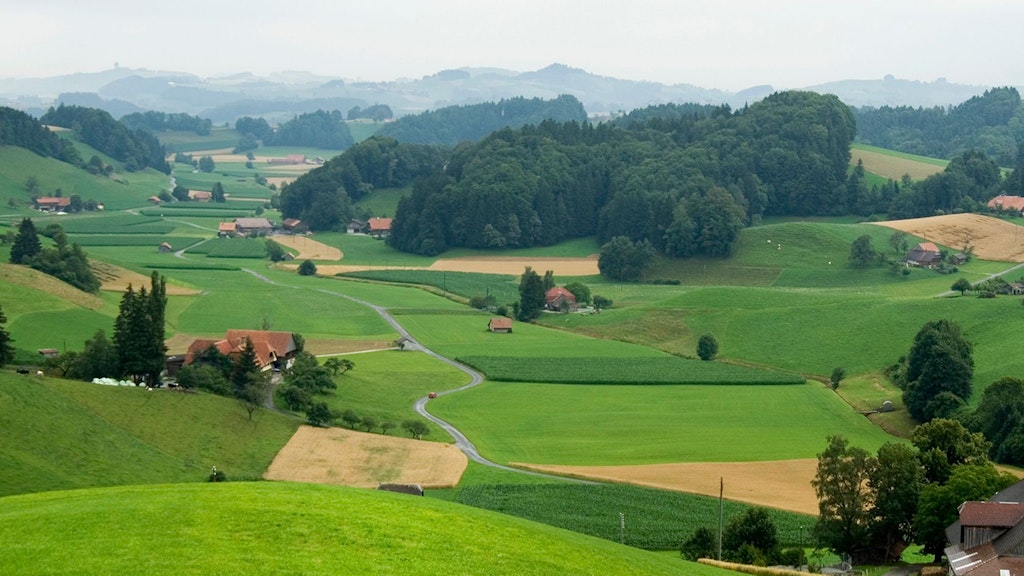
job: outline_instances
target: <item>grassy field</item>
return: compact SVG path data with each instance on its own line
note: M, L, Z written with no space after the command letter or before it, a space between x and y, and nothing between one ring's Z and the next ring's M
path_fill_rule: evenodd
M430 271L426 270L372 270L368 271L345 273L344 277L368 279L389 282L427 286L431 286L443 292L449 292L469 298L475 296L493 296L496 302L504 304L519 301L518 287L520 278L509 275Z
M822 450L825 436L841 432L855 445L873 450L891 438L863 417L853 412L843 400L820 384L789 386L671 386L573 385L514 383L488 383L457 395L440 397L429 404L432 412L458 425L485 456L500 462L577 465L624 465L675 462L731 462L813 458Z
M909 154L862 144L853 144L851 152L851 165L855 165L858 160L862 160L866 171L886 179L899 181L905 173L912 178L918 180L943 170L949 162L945 160Z
M202 481L214 465L236 479L257 479L298 426L297 422L269 412L258 412L250 422L243 407L236 401L201 393L188 394L164 390L148 392L143 388L123 388L21 375L0 370L0 429L17 432L17 441L0 445L0 462L5 472L0 487L0 495L100 486Z
M111 488L10 497L0 500L0 541L6 542L0 570L13 574L216 574L240 575L338 573L355 574L459 574L470 575L519 574L547 575L586 574L725 576L728 572L499 514L436 500L374 491L288 483L231 483Z

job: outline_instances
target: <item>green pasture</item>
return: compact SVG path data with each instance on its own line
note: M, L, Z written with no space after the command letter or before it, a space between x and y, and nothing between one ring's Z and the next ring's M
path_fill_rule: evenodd
M344 273L342 277L357 278L396 283L416 285L431 286L443 293L448 292L468 298L475 296L493 296L498 304L508 304L519 301L518 285L520 280L518 276L459 272L450 272L423 270L367 270L367 271Z
M182 249L201 240L201 238L194 236L176 236L115 234L117 235L74 235L70 237L70 241L84 248L95 246L147 246L155 248L165 242L171 245L175 250Z
M374 135L384 124L379 122L353 121L346 122L355 143L358 143L363 141Z
M353 235L337 232L319 232L310 237L317 241L340 249L343 253L343 260L339 263L347 265L390 266L430 266L437 258L400 252L388 246L384 240L374 238L367 235Z
M113 320L117 313L117 298L104 298L105 303L101 308L94 310L77 306L58 296L27 287L5 282L0 284L0 305L8 321L5 328L14 340L13 344L16 348L29 351L33 354L40 348L55 348L59 350L78 350L82 348L84 341L92 337L97 329L103 329L112 336Z
M32 218L37 229L43 228L48 224L52 222L60 224L67 235L84 234L169 234L175 230L175 225L163 221L157 216L141 216L124 213L99 213L78 216L56 217L46 217Z
M400 199L411 194L411 188L402 188L398 189L385 189L373 190L370 194L352 204L356 212L364 211L368 212L371 216L382 217L393 217L396 213L398 204Z
M698 528L706 527L716 531L719 520L719 502L717 498L658 490L621 484L582 485L578 484L501 484L469 486L458 491L456 502L550 525L618 543L623 532L626 545L651 550L674 550ZM767 510L777 529L780 543L784 546L799 546L810 538L810 528L816 521L812 516L777 510ZM726 523L749 510L752 506L727 500L722 508ZM620 533L620 513L626 529Z
M574 384L802 384L804 379L798 376L770 372L733 364L710 362L673 356L656 358L558 357L460 356L458 360L484 373L490 380L508 382L541 382Z
M892 438L851 409L840 397L819 383L790 386L671 386L581 385L489 382L454 396L443 396L429 402L431 412L459 427L487 458L500 462L572 465L633 465L682 462L764 461L815 457L823 448L826 437L841 432L852 444L873 451Z
M225 192L228 197L269 199L272 193L270 189L255 182L253 171L233 173L224 170L218 165L214 172L206 173L191 170L191 165L184 169L182 164L175 164L174 172L176 184L192 190L200 190L211 191L216 182L220 182Z
M0 445L0 461L5 472L0 482L0 495L99 486L203 481L214 464L235 479L258 479L298 426L298 422L273 413L259 411L250 422L244 409L239 402L203 393L190 393L130 387L124 388L22 375L0 370L0 429L17 432L17 441Z
M266 238L212 238L195 247L188 250L188 254L202 254L212 258L238 258L261 259L267 258Z
M343 355L355 364L355 368L336 378L337 390L323 397L330 407L339 412L350 409L361 417L372 416L378 423L389 421L399 424L406 419L423 419L412 410L415 402L433 392L457 388L469 383L469 376L458 369L420 352L387 350L377 352ZM431 429L427 439L440 442L451 442L450 436L434 423L424 420ZM391 435L408 435L400 426L391 431ZM380 432L379 428L370 431Z
M0 500L0 538L5 544L0 570L13 574L199 574L246 575L343 573L406 575L439 574L487 575L500 574L562 575L579 574L726 576L726 571L487 511L428 498L416 498L385 492L309 484L231 483L122 487L6 497Z
M156 134L161 143L169 153L216 150L236 147L242 135L232 128L221 127L213 127L208 135L199 135L191 131L163 131Z
M328 277L303 277L292 271L268 269L261 273L274 281L289 287L306 289L335 298L352 297L372 304L386 307L393 313L399 314L420 312L454 314L480 314L462 304L425 291L411 287L386 285Z

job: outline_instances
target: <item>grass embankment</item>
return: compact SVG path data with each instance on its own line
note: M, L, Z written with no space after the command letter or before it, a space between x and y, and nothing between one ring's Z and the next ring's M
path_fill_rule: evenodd
M258 411L251 422L239 402L203 393L188 394L166 390L148 392L143 388L123 388L21 375L0 370L0 429L7 431L11 440L0 445L0 465L4 472L0 495L97 486L203 481L213 465L234 479L258 479L300 423L273 413Z
M372 491L299 484L267 483L228 483L112 488L11 497L0 500L0 541L5 543L0 572L23 574L85 573L136 574L257 574L308 573L464 574L469 575L518 574L548 575L585 574L724 576L727 572L495 513L431 499Z

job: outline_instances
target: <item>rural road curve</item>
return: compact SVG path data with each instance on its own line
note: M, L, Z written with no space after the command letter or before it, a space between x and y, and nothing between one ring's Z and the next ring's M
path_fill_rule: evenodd
M378 314L407 341L406 350L418 350L456 368L470 376L470 382L458 388L437 392L437 397L463 391L483 383L484 376L477 371L452 359L442 356L419 343L384 307L338 292L325 289L313 289L321 293L346 299L372 309ZM489 460L483 457L472 442L459 430L451 424L429 413L427 409L428 397L422 397L415 402L414 408L417 413L438 425L453 437L456 445L469 459L486 466L516 473L587 484L597 484L593 482L526 470L503 465ZM255 271L243 268L243 270L264 282L277 286L300 289L300 287L278 283Z
M1005 270L996 273L990 274L981 280L972 282L972 286L976 286L996 277L1004 275L1019 269L1024 268L1024 262L1015 265ZM937 297L948 297L956 294L958 292L950 290L939 294Z

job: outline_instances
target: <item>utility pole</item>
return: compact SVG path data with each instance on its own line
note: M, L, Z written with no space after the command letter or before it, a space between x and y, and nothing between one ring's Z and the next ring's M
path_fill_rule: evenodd
M724 523L724 478L720 477L719 522L718 539L717 558L720 562L722 558L723 521Z

